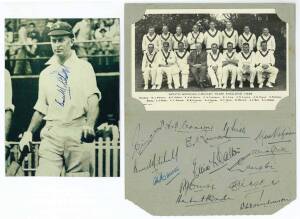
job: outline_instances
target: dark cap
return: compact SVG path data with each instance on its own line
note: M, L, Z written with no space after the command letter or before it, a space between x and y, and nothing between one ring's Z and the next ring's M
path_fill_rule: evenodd
M70 25L66 22L59 21L57 22L52 25L48 34L50 36L55 36L68 35L73 36L72 28L71 25Z

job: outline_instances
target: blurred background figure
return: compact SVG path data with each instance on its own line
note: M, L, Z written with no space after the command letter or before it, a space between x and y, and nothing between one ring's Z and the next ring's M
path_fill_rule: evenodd
M77 49L76 47L77 55L80 57L85 57L85 59L87 59L86 57L88 54L88 50L90 47L90 43L83 43L82 42L87 41L89 41L91 38L92 28L92 24L91 19L87 19L85 18L78 22L77 22L73 28L73 32L75 36L76 41L78 41L82 43L79 43L77 43Z
M26 60L27 56L26 48L25 45L27 42L27 37L28 31L25 23L21 23L18 32L18 40L17 45L18 43L19 47L14 47L17 49L16 54L16 60L14 70L14 75L31 74L31 69L30 64L28 60Z
M42 31L40 39L40 42L50 42L50 36L48 36L49 31L52 26L56 21L55 19L47 19L46 23ZM41 46L39 52L40 52L40 56L45 57L51 57L53 54L52 49L50 43L49 44Z

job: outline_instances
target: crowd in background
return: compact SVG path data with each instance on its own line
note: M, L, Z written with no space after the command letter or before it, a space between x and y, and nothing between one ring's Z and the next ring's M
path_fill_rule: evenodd
M106 19L46 19L34 20L34 21L15 19L10 19L6 20L5 29L5 52L6 68L14 75L24 75L39 74L44 67L44 65L52 55L52 51L48 34L50 28L56 21L61 20L70 23L73 27L73 31L75 38L75 43L74 48L76 51L78 56L87 60L90 61L96 71L114 71L118 70L119 60L119 40L120 34L119 19L110 18Z

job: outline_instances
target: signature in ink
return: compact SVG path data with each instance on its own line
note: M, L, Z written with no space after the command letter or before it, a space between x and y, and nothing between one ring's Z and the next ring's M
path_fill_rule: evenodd
M56 88L58 92L58 96L59 97L55 98L55 102L62 107L64 107L66 99L66 94L68 93L70 99L71 99L71 95L70 88L68 85L69 75L70 72L64 65L61 70L57 72L57 79Z

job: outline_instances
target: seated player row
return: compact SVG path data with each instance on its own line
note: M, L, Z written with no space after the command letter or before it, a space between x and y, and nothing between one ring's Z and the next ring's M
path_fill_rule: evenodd
M211 45L216 43L218 47L222 47L225 51L227 48L227 43L232 42L235 49L238 45L241 49L244 43L248 43L250 51L255 50L261 50L261 42L266 40L268 50L275 52L276 45L274 36L269 33L269 29L266 27L263 28L261 35L257 38L255 34L250 32L250 26L244 26L244 31L240 36L238 33L233 27L231 22L229 21L226 22L226 27L223 31L217 30L215 26L215 22L211 21L209 25L209 29L203 33L199 30L199 26L196 24L193 26L192 31L185 36L182 30L181 26L177 26L174 34L170 33L167 25L163 25L161 35L156 34L154 26L149 26L148 33L143 36L142 45L142 50L146 51L149 44L153 44L156 51L162 49L163 42L169 42L169 49L174 51L178 50L178 43L183 43L185 49L194 50L197 43L205 44L206 50L211 50Z
M197 48L189 53L184 47L183 43L178 43L178 50L176 52L169 50L169 42L163 42L163 48L160 52L155 51L153 44L149 44L147 50L144 54L142 64L142 70L145 90L149 88L149 82L151 82L151 89L161 89L164 74L167 76L168 89L173 89L172 83L175 89L182 87L185 89L188 88L188 80L190 72L193 77L195 82L200 89L211 85L215 88L227 88L228 81L229 77L231 89L235 89L236 79L239 83L239 88L243 88L244 83L247 79L250 83L250 88L254 88L254 82L256 75L259 88L263 87L265 79L267 79L266 86L271 88L277 79L278 70L275 66L275 60L273 52L267 49L267 41L261 41L261 50L256 52L250 51L248 42L242 45L242 51L238 54L233 48L233 44L230 42L227 43L227 50L222 53L218 50L217 44L212 44L212 50L207 52L202 49L202 44L198 43L194 46Z

